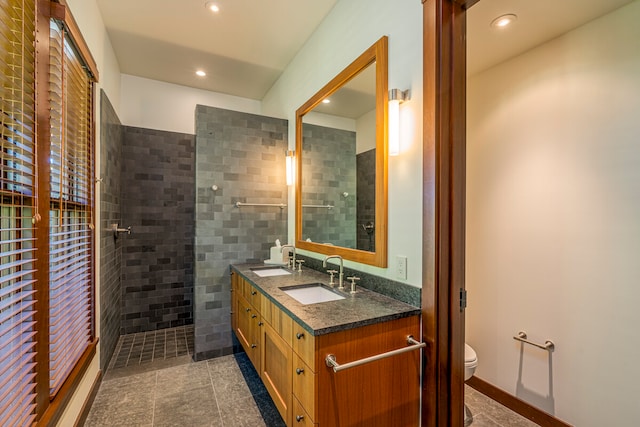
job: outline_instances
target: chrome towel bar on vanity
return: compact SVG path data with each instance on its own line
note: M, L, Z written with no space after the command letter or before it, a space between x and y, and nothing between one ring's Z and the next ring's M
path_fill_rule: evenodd
M410 334L406 339L408 347L403 348L390 351L358 360L351 362L340 364L336 361L336 357L332 354L326 355L325 362L328 367L332 368L334 372L337 372L368 363L403 353L411 351L425 347L427 343L416 341Z
M555 344L550 340L546 340L544 344L540 344L527 340L527 336L526 332L520 331L517 336L513 336L513 339L518 341L532 345L541 349L546 350L553 352L555 349Z

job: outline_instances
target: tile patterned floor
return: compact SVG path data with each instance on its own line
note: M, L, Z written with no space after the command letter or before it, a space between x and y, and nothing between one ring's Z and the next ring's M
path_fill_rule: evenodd
M159 330L125 335L121 336L118 342L110 365L110 369L114 369L138 365L160 360L193 355L194 325L188 325L186 326Z
M104 377L85 424L88 427L178 426L269 427L286 427L254 368L245 353L241 353L193 363L193 326L123 336L120 338L109 368ZM505 407L465 385L465 401L473 416L472 427L527 427L536 425Z
M188 363L167 368L122 376L118 375L105 376L84 426L98 427L115 426L206 426L271 427L277 425L284 425L272 404L271 414L261 412L256 401L269 400L266 390L252 392L247 384L259 381L256 372L246 374L241 367L250 367L250 363L244 354L237 357L232 355L205 361ZM265 421L275 417L275 423ZM264 405L268 411L269 405Z
M538 425L521 416L495 401L475 390L467 385L465 385L465 403L471 412L473 417L473 421L470 427L525 427L536 426Z

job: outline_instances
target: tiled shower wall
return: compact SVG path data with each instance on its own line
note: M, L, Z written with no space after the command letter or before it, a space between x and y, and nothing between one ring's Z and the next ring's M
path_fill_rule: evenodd
M195 292L194 320L195 324L195 358L199 360L231 353L233 349L230 322L230 287L229 264L269 258L269 249L277 238L285 243L287 239L287 210L276 207L235 207L235 202L286 204L288 192L285 179L285 152L287 148L287 121L283 120L199 105L196 109L196 197Z
M122 152L121 193L122 215L120 227L131 227L131 234L120 234L118 240L122 241L122 300L120 333L125 334L185 325L193 323L193 258L195 186L194 161L195 139L193 135L130 127L125 127Z
M121 207L120 198L121 184L120 175L122 156L123 131L120 121L104 91L101 91L100 101L101 105L101 130L100 165L99 176L102 180L98 188L101 195L100 212L101 216L100 255L100 322L101 328L100 341L101 345L100 360L100 368L104 371L115 348L120 333L121 277L122 241L114 239L113 233L109 232L110 225L121 221Z
M302 181L304 190L302 195L303 211L303 238L320 243L329 243L339 246L356 248L356 136L355 132L308 124L304 124L303 130ZM333 205L333 209L304 207L304 205Z
M357 233L357 249L375 252L375 194L376 172L376 150L373 149L357 154L357 223L356 227ZM362 226L373 225L373 228L367 229Z

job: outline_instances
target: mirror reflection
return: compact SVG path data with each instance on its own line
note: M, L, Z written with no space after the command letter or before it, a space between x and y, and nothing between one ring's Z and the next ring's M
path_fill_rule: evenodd
M302 227L304 240L366 251L375 252L375 194L376 172L376 66L375 61L338 90L329 96L303 117L302 144Z
M345 259L382 267L387 266L387 134L387 37L382 37L300 107L296 113L296 151L298 167L296 189L296 247L327 255L340 255Z

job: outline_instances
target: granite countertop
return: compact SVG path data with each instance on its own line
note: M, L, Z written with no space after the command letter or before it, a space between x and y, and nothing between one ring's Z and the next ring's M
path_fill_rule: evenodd
M267 277L261 277L254 273L250 268L265 267L265 264L255 264L235 264L230 266L232 270L238 273L257 288L261 293L289 315L306 330L313 335L321 335L367 325L420 314L420 309L408 304L358 286L357 293L353 295L349 294L350 283L345 277L344 281L347 292L340 292L335 286L334 291L346 298L340 300L304 305L285 293L280 287L291 286L313 283L322 283L328 286L330 275L309 269L287 275Z

